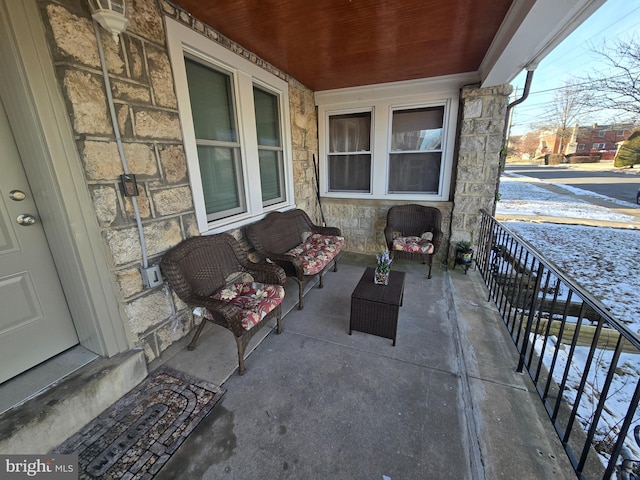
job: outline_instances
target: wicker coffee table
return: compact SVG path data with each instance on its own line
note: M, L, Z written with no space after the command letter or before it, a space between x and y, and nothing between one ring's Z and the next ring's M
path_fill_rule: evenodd
M367 267L351 296L351 308L349 334L354 330L390 339L394 342L392 346L396 345L397 324L399 309L402 305L405 274L404 272L391 271L388 284L386 286L374 284L374 268Z

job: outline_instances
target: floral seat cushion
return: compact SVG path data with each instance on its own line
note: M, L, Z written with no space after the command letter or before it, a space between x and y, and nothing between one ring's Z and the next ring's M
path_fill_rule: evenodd
M399 236L393 239L392 249L396 251L402 251L411 253L426 254L432 254L434 251L434 245L427 239L422 237L414 236L409 236L405 237Z
M226 301L239 308L241 313L241 323L244 329L249 330L260 322L264 317L281 303L285 294L284 288L279 285L265 284L257 282L249 282L245 283L237 283L229 284L215 292L211 297L217 300ZM207 318L212 319L210 312L205 309L204 316Z
M344 244L344 238L340 236L334 236L318 234L313 234L307 237L304 242L285 253L287 254L302 259L303 275L314 275L318 273L328 264L329 264L340 251Z

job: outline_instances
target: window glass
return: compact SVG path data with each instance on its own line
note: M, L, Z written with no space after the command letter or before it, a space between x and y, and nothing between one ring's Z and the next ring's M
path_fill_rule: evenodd
M203 139L233 142L237 142L237 136L233 108L231 88L231 79L229 75L207 67L187 58L185 60L196 138Z
M391 151L418 151L441 150L442 146L443 120L444 110L441 106L432 108L424 108L408 110L397 110L393 112L392 135L392 140Z
M430 193L437 194L439 185L441 162L441 153L427 152L425 153L403 153L390 155L389 174L389 191L392 193Z
M359 112L350 114L335 115L329 116L329 152L328 159L329 181L329 191L364 192L369 192L371 188L371 112Z
M389 157L389 178L388 189L389 193L408 193L439 194L440 174L442 163L442 147L444 107L436 107L395 110L392 115L391 142L391 153Z
M371 139L371 112L358 113L342 115L334 115L329 118L330 136L330 142L329 149L331 153L342 152L369 152Z
M278 100L277 96L254 86L254 102L258 140L258 144L264 146L270 146L281 147L280 142Z
M329 191L345 191L368 192L370 189L371 167L371 155L334 155L329 157Z
M260 88L254 86L254 104L258 145L258 149L263 206L270 205L284 200L284 170L283 151L280 132L280 117L277 96Z
M197 147L207 215L238 209L241 205L238 180L241 176L237 169L238 165L234 159L235 149L201 145Z

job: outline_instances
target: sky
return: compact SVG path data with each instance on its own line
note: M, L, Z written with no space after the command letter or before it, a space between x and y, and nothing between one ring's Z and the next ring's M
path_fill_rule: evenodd
M564 82L573 77L585 77L603 69L601 57L594 53L592 49L614 44L619 40L627 41L633 38L640 41L640 0L607 0L604 5L590 17L548 55L540 63L534 73L529 98L514 108L511 130L511 135L520 135L532 129L531 125L536 123L545 110L545 105L552 101L554 90L562 86ZM592 113L585 124L598 123L604 124L624 120L619 112L601 111ZM527 72L522 72L512 83L515 89L513 99L521 97Z

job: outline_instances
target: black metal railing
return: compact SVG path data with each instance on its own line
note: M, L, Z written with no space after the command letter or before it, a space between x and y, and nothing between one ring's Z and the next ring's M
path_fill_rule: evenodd
M640 415L637 409L640 399L640 342L621 320L614 318L606 307L555 266L533 247L496 220L487 212L483 211L476 263L489 291L489 299L494 301L519 352L518 372L527 369L578 477L586 479L606 479L629 478L630 469L638 470L640 458Z

